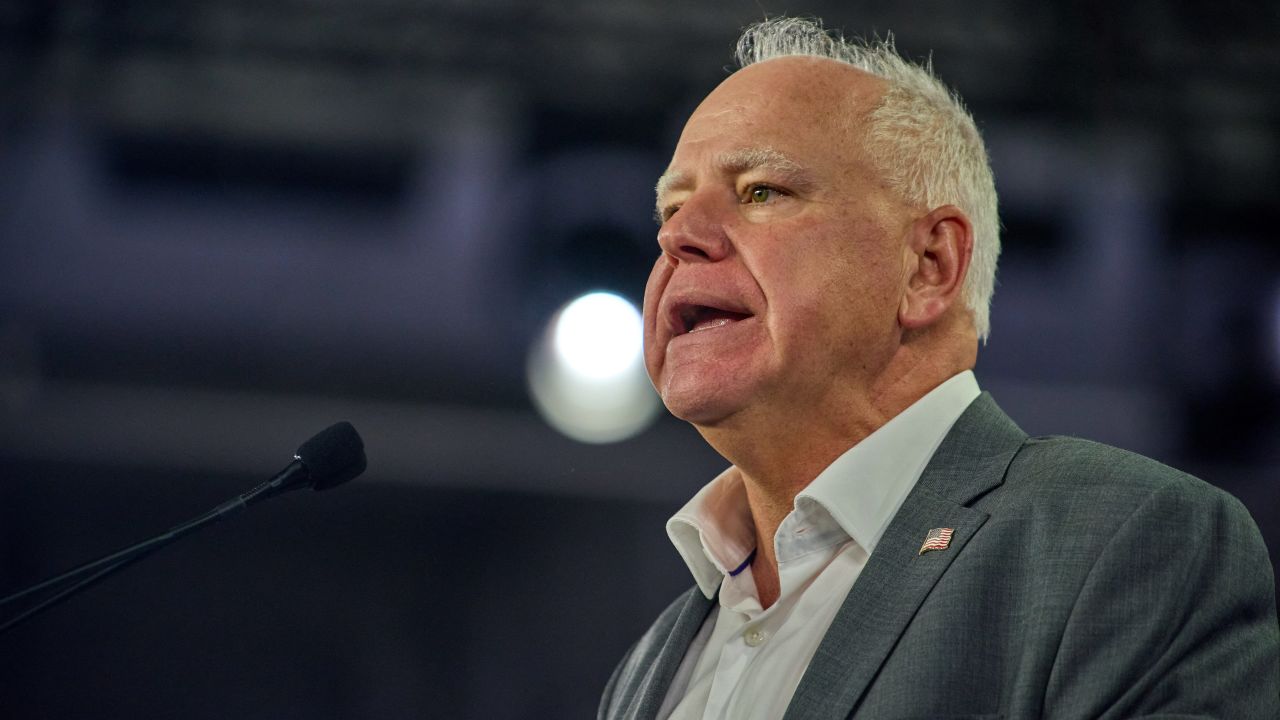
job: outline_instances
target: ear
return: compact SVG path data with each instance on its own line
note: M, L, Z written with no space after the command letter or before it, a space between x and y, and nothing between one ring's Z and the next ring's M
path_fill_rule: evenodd
M919 218L910 226L906 240L907 266L907 282L898 315L900 325L906 329L919 329L933 324L951 308L961 302L961 289L969 267L973 245L973 228L967 216L955 205L944 205Z

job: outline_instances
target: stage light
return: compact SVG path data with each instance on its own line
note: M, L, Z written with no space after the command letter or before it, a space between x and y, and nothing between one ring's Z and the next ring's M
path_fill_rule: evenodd
M554 345L559 358L574 372L588 379L606 379L625 373L642 358L642 321L639 313L633 305L619 296L604 292L595 292L577 298L562 309L554 322Z
M575 299L557 311L531 350L528 365L528 382L535 406L549 424L565 435L583 442L594 443L616 442L638 434L653 420L658 408L658 401L644 371L642 349L642 321L639 311L625 299L612 293L594 292Z

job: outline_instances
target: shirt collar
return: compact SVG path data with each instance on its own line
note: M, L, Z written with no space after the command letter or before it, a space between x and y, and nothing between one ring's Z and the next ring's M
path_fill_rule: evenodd
M731 466L704 487L679 511L666 524L667 533L705 596L713 598L725 575L736 572L750 558L755 546L755 530L742 479L736 467Z
M980 391L972 371L964 371L944 382L840 456L796 496L795 509L811 515L823 510L869 555L951 427ZM741 476L735 467L730 467L701 489L690 501L667 522L667 533L705 596L713 597L727 574L737 574L755 549L754 526Z

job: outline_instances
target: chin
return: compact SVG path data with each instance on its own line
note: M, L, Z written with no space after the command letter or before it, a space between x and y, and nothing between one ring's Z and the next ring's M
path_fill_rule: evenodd
M765 388L766 383L761 382L763 372L752 361L742 362L742 358L731 358L739 362L718 361L712 362L688 362L656 368L657 372L651 372L651 377L658 375L658 381L654 383L664 404L670 413L681 420L703 427L714 427L733 417L754 403Z
M666 407L673 416L695 425L706 427L715 426L740 410L743 404L740 400L725 392L725 388L704 388L699 391L691 391L687 389L675 390L669 388L660 394Z
M674 417L691 424L702 427L714 426L727 415L709 407L688 407L667 403L667 409Z

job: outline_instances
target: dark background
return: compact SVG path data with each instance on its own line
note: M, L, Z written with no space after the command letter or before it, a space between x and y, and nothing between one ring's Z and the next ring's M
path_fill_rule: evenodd
M772 2L327 0L0 2L0 595L197 514L283 467L296 445L335 419L351 419L367 440L371 469L358 481L328 493L290 495L198 535L0 639L0 714L7 718L565 718L589 716L614 662L668 599L691 582L661 529L665 518L723 466L690 429L668 418L623 444L590 447L558 436L533 411L523 384L528 345L558 304L587 289L608 288L638 299L653 255L652 190L687 113L724 76L738 28L766 14L817 14L852 34L895 32L905 54L932 59L977 115L993 156L1006 230L990 343L980 354L978 380L1029 432L1078 434L1136 450L1199 475L1243 499L1280 555L1280 249L1275 236L1280 156L1280 4L1265 2Z

